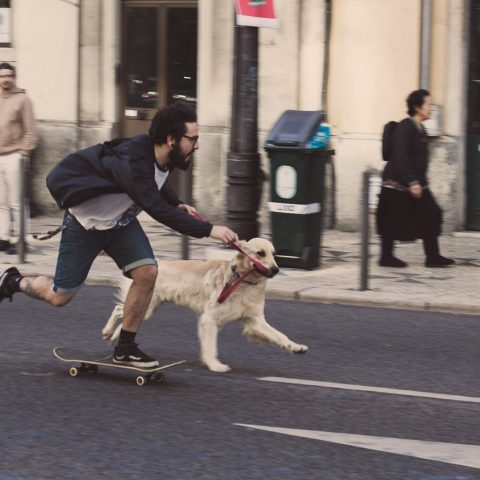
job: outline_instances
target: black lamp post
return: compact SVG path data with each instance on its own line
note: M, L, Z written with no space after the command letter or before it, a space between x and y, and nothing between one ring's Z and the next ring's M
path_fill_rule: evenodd
M228 178L227 195L227 225L235 231L241 239L250 239L259 235L259 227L257 218L262 186L262 176L260 168L260 157L258 151L257 126L258 99L258 28L247 26L235 26L234 53L234 66L230 147L227 157L227 174Z

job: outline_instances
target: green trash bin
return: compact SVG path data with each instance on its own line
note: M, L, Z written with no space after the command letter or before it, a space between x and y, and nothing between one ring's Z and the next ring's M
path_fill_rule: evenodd
M320 129L325 114L320 111L301 111L287 110L280 118L271 131L264 146L270 159L271 192L269 206L271 221L272 240L277 253L278 266L298 268L309 270L319 267L324 197L325 163L331 159L334 151L327 148L315 148L312 139Z

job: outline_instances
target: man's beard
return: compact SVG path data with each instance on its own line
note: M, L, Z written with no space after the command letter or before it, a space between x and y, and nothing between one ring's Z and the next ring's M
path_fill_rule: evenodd
M175 143L172 150L170 151L169 156L170 161L169 164L169 170L173 170L174 168L178 168L184 171L188 169L190 164L191 157L193 156L194 151L193 149L186 154L182 154L180 151L179 143Z

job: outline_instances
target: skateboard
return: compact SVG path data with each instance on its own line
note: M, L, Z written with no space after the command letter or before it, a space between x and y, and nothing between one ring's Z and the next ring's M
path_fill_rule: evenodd
M52 352L56 358L64 362L81 364L78 366L72 366L69 370L70 376L75 377L84 374L94 374L98 372L99 367L103 367L130 370L138 372L136 379L136 384L142 386L152 382L163 383L165 379L163 371L171 367L185 363L185 360L178 361L156 367L148 368L143 368L113 363L112 358L112 354L99 354L83 351L75 351L62 347L55 347Z

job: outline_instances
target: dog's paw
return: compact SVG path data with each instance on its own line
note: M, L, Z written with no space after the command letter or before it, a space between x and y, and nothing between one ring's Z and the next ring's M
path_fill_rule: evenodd
M292 344L290 350L292 352L298 354L302 354L307 353L308 349L308 346L299 344Z
M112 337L113 333L113 332L104 329L103 331L102 329L102 339L105 341L110 341Z
M214 362L216 363L211 363L207 364L207 368L211 371L219 373L225 373L231 371L231 369L229 365L223 364L219 362Z

